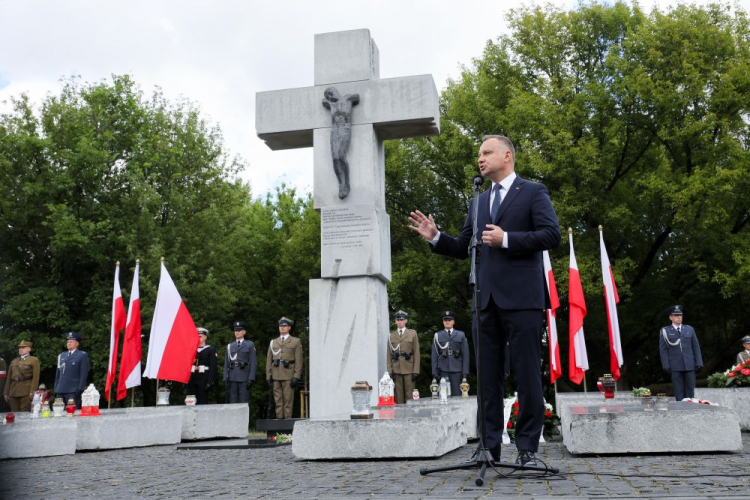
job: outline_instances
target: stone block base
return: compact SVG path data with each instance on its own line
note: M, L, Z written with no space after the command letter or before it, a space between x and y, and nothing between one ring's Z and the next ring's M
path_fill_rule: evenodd
M13 459L75 454L76 449L76 431L78 418L58 417L41 418L31 419L29 413L16 412L16 421L12 424L0 425L0 459Z
M696 388L695 395L697 399L706 400L731 409L735 410L738 416L741 429L744 431L750 431L750 387L738 387L734 388Z
M461 413L464 417L467 439L472 440L479 439L477 420L478 405L476 396L470 396L469 398L451 397L447 406L450 411L456 411ZM447 405L440 404L439 400L427 397L416 400L407 400L406 407L431 408L443 408Z
M76 451L126 448L159 445L176 444L181 441L182 425L182 413L179 409L170 407L161 408L157 407L144 408L101 410L102 416L96 417L75 417L78 422L78 429L76 447Z
M575 405L563 406L560 412L563 443L571 454L626 454L692 452L742 452L742 444L739 423L736 412L728 408L681 402L671 402L667 411L656 410L646 411L640 405L623 405L619 404L587 406Z
M222 438L246 438L248 434L249 420L249 406L243 402L238 404L210 405L204 405L177 407L182 413L182 440L192 440Z
M448 408L420 408L401 405L393 408L373 410L374 418L369 420L352 420L347 414L327 419L313 419L296 422L293 434L292 451L296 458L311 460L334 459L418 458L439 457L466 444L467 438L464 414L460 411L452 411Z

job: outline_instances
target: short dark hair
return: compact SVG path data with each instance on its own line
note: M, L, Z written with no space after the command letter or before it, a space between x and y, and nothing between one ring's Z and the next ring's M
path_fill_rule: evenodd
M498 140L501 144L511 151L513 157L514 163L516 154L514 146L512 142L508 137L501 135L486 135L482 137L482 143L490 139L494 139Z

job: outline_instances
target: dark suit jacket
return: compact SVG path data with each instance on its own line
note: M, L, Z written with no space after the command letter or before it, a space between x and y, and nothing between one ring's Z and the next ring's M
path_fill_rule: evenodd
M481 308L485 310L491 298L499 308L513 310L546 309L546 289L543 271L542 251L556 248L560 243L561 236L557 218L552 206L547 188L541 184L525 180L517 176L501 204L495 221L490 221L490 189L479 195L478 225L480 242L482 231L486 229L486 224L493 223L508 233L508 248L492 248L485 244L481 244L478 274ZM443 232L432 250L436 253L458 258L469 257L468 248L473 230L472 205L460 234L455 238Z

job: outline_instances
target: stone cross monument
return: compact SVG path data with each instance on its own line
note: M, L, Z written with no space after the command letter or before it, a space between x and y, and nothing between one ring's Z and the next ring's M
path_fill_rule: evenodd
M321 279L310 280L310 414L313 418L351 412L350 388L357 380L367 380L374 388L386 369L386 346L390 326L386 286L391 278L390 227L385 208L384 140L439 134L438 94L431 75L379 79L378 50L367 29L314 35L315 86L257 93L256 98L256 132L272 150L314 147L314 205L321 214ZM346 118L333 114L330 97L350 98ZM345 134L345 158L331 140L332 127L334 134ZM344 162L346 166L346 190L341 179ZM341 129L336 119L347 120Z

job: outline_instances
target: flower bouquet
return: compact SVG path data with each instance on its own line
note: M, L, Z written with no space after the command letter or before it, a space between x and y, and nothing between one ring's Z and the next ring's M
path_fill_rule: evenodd
M737 387L750 386L750 361L747 361L735 366L723 373L727 378L725 385L726 387L733 386Z
M544 403L544 411L543 434L546 439L559 434L558 427L560 423L560 417L553 412L553 406L548 403ZM518 401L514 401L508 420L506 424L508 434L513 443L515 440L515 430L520 406Z

